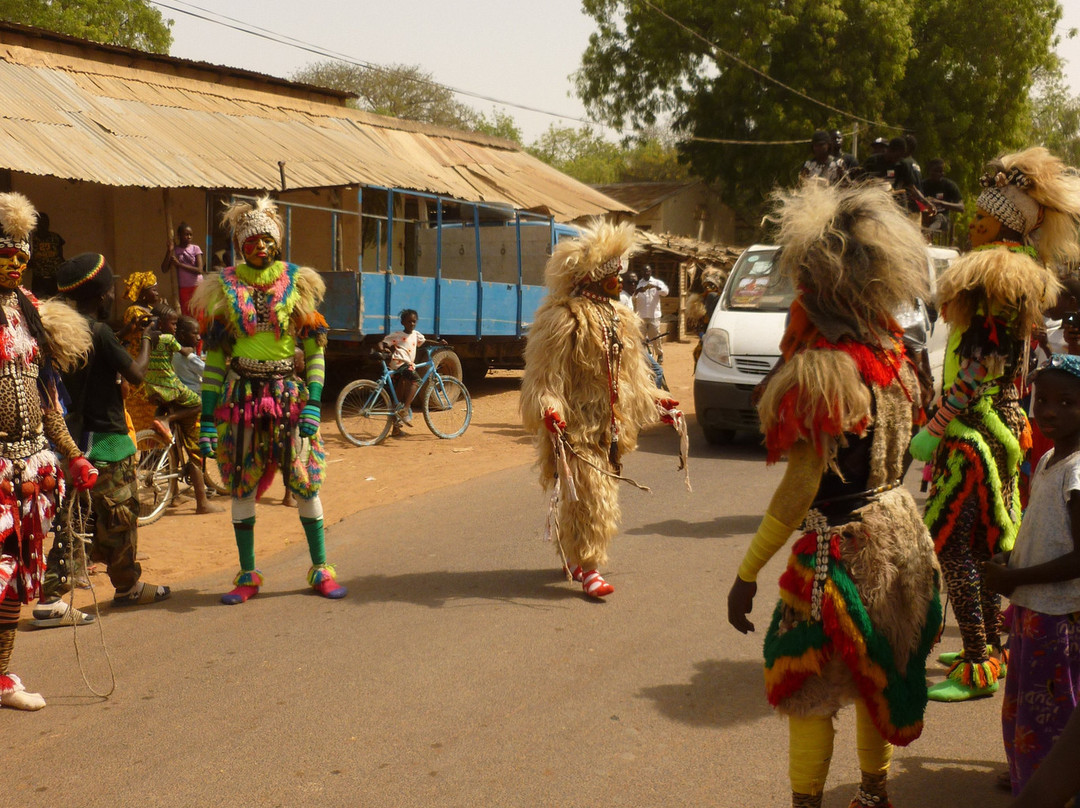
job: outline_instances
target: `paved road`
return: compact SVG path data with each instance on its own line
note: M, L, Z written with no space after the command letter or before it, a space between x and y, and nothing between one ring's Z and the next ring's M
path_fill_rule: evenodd
M651 494L623 489L624 535L617 540L608 578L618 590L606 603L589 602L556 569L554 550L541 539L545 505L529 467L515 469L359 515L330 529L327 543L351 595L331 603L305 592L306 557L299 528L297 547L263 566L269 583L257 599L237 608L217 604L222 578L191 581L160 607L106 615L104 628L117 673L117 691L108 701L89 696L76 667L70 630L19 633L16 671L48 697L49 706L38 714L0 713L8 751L0 806L372 806L782 806L787 804L785 727L765 705L760 668L760 636L776 595L777 559L762 576L755 636L743 637L727 626L723 616L726 588L781 470L765 468L761 453L749 444L719 451L694 445L694 494L686 493L675 467L673 437L663 432L649 435L626 471L654 488ZM1003 760L998 716L1001 698L963 705L931 705L924 738L896 755L892 792L896 806L1007 805L991 784ZM851 710L843 712L825 806L846 806L858 779ZM82 658L98 686L106 671L95 631L81 629ZM220 535L190 537L193 542L232 541L224 522ZM949 647L958 645L954 627L947 632Z

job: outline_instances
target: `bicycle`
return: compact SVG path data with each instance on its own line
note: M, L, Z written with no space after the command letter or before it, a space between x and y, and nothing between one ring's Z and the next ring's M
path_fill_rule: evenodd
M399 400L393 381L402 369L390 370L386 363L391 355L381 351L372 351L382 364L382 374L377 381L365 379L355 380L344 387L338 397L335 406L337 426L343 437L356 446L376 445L385 439L405 407ZM430 342L422 346L428 350L428 361L416 364L416 371L427 368L421 377L418 388L422 393L422 409L425 422L433 434L442 439L455 439L465 432L471 421L472 407L471 398L464 384L458 379L440 374L433 359L434 350L445 350L446 345Z
M181 483L190 486L191 481L187 472L188 464L185 457L201 466L208 494L228 495L230 491L223 481L217 463L186 451L179 425L175 425L172 431L172 440L168 441L154 429L146 429L136 432L136 479L139 504L138 527L149 525L159 520L179 492Z

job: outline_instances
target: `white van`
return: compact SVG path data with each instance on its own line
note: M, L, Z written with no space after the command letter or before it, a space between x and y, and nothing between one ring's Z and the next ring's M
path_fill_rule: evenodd
M723 443L731 440L737 432L759 432L757 411L751 403L752 390L779 360L779 348L794 290L790 282L780 274L777 262L779 246L757 244L747 248L732 269L703 339L703 349L695 370L694 397L697 419L709 443ZM936 327L936 312L919 301L918 306L897 314L898 321L910 335L925 334L935 381L940 382L947 336L945 327ZM932 300L936 297L937 278L959 254L955 250L928 246L927 274Z

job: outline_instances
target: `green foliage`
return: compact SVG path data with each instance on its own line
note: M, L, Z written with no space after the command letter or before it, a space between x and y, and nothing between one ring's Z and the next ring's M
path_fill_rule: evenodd
M522 131L517 125L513 116L508 113L493 108L490 117L481 112L476 112L468 127L474 131L508 140L520 144L523 139Z
M164 19L161 12L142 0L0 0L0 19L41 28L101 43L127 47L149 52L167 54L172 43L171 22Z
M1033 109L1032 142L1044 145L1068 164L1074 166L1080 165L1080 96L1071 96L1060 78L1055 77L1040 85L1033 99Z
M607 184L632 181L656 181L682 179L688 175L689 167L679 161L677 150L668 142L665 133L655 129L647 132L643 138L628 144L618 144L605 139L588 125L579 129L552 124L527 150L539 159L586 184Z
M651 0L668 14L749 64L809 96L869 120L913 130L920 142L918 159L946 156L961 187L970 185L984 160L1023 143L1032 116L1028 98L1034 77L1055 73L1054 28L1061 15L1059 0L773 0L753 4L740 0ZM689 140L693 137L754 141L807 139L816 128L851 130L853 122L734 63L638 0L583 0L584 10L598 22L575 78L578 94L598 119L617 127L642 128L667 117L682 140L680 150L694 174L717 181L728 200L754 219L774 184L791 184L809 153L809 145L779 146L727 145ZM878 124L870 135L890 137L901 132ZM867 143L865 123L861 143Z
M324 61L310 64L293 73L292 80L353 93L358 97L352 106L377 114L471 131L476 120L484 120L475 110L456 101L452 91L436 82L431 74L414 65L395 64L377 67L366 67L334 61Z

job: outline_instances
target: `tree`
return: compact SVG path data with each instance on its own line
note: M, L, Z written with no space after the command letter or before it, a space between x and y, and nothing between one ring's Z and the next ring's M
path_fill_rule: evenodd
M419 66L398 64L367 67L333 61L311 63L293 74L292 80L357 94L358 100L351 104L358 108L378 114L461 129L470 130L478 120L482 122L487 120L471 108L456 101L451 90L435 81L431 73L422 70ZM499 126L497 117L493 126Z
M475 112L469 123L469 128L474 131L511 141L520 144L523 139L522 131L517 125L513 116L508 113L493 108L490 118L482 112Z
M0 19L41 28L102 43L127 47L149 52L168 54L172 42L171 21L165 19L160 12L142 0L0 0Z
M587 125L579 129L552 124L547 131L531 145L526 148L529 153L559 170L587 184L608 184L620 181L626 169L626 155L619 145L606 140Z
M1080 165L1080 96L1071 96L1064 84L1058 77L1042 82L1033 98L1033 110L1032 141L1044 145L1068 164L1074 166Z
M820 99L832 107L876 123L874 134L892 136L906 128L914 130L923 144L919 156L947 155L965 183L975 177L976 167L1003 147L1017 145L1030 114L1028 95L1034 75L1056 71L1053 32L1061 13L1058 0L829 0L780 0L768 3L715 0L584 0L584 9L598 22L575 78L578 93L594 116L615 126L641 128L667 116L683 142L680 148L695 174L718 181L724 194L745 212L754 213L773 184L794 182L809 145L734 145L703 142L692 138L762 141L807 140L816 128L851 128L852 120L809 99ZM721 54L650 7L657 6L692 30L797 92L783 88Z

